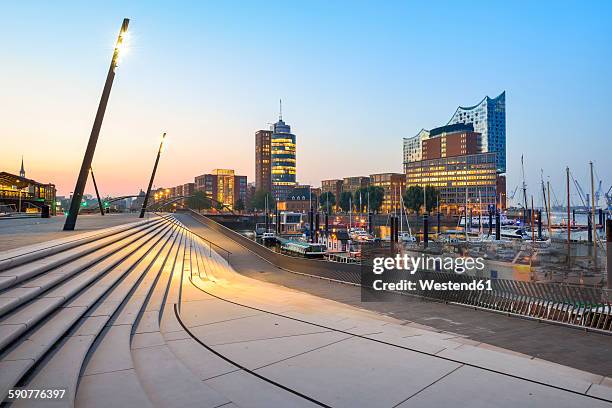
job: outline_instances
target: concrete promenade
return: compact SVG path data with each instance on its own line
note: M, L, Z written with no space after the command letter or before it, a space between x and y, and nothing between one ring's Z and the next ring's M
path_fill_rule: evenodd
M253 276L291 275L260 263L200 225L188 215L166 215L117 227L91 231L0 253L0 399L19 407L43 406L112 407L389 407L612 407L612 380L594 370L580 370L495 346L456 331L437 329L435 318L429 324L401 319L349 303L349 292L339 292L346 297L342 302L310 294L320 285L328 286L327 296L346 286L303 277L317 283L298 290L299 280L280 285L240 274L251 267ZM44 389L65 390L61 398L42 400L9 397L17 389ZM232 251L230 264L184 224ZM434 310L420 310L423 319L440 316Z
M32 244L48 241L73 235L81 234L87 231L91 231L115 226L127 223L138 221L138 213L122 214L107 214L103 216L97 213L79 215L76 230L72 231L62 231L66 216L57 216L45 219L37 217L27 218L4 218L0 219L0 251L17 248Z

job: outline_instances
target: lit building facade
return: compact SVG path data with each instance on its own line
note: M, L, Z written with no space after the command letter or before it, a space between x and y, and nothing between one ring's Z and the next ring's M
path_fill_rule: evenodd
M272 130L258 130L255 135L255 187L257 191L262 190L270 192L272 190L271 167L271 146Z
M400 209L400 197L406 189L406 178L404 174L398 173L383 173L370 175L369 180L370 186L382 187L384 190L384 195L383 202L380 208L380 212L389 213Z
M458 107L448 124L466 123L471 123L474 127L474 131L481 134L482 152L496 153L496 157L497 163L496 167L498 173L505 173L506 169L506 112L505 91L495 98L485 97L481 102L476 105L468 107Z
M0 205L8 207L11 211L24 212L40 212L43 204L49 206L51 216L56 214L56 189L54 184L44 184L30 179L5 172L0 172ZM22 162L22 167L20 173L25 174Z
M273 125L273 132L271 136L271 170L272 192L274 198L277 202L285 200L290 191L296 186L296 136L291 133L291 128L280 117L278 122Z
M206 196L212 200L214 206L221 204L228 209L233 210L238 200L241 200L246 206L247 194L247 180L246 176L236 176L234 170L226 169L215 169L211 173L195 177L195 188L199 191L204 192Z
M423 129L417 133L419 134L412 137L403 139L403 148L404 168L404 172L407 163L422 160L422 144L424 140L429 138L430 131Z
M497 170L496 153L481 153L425 160L407 164L406 181L407 187L414 186L433 186L440 192L440 211L452 214L458 214L463 212L467 201L468 208L472 209L477 215L479 207L483 214L487 213L489 205L496 205L498 186L500 182Z

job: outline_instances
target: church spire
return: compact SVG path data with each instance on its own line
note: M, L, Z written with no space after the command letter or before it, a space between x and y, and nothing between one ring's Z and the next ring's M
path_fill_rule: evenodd
M20 177L24 177L25 179L25 174L24 163L23 156L22 154L21 166L20 173Z

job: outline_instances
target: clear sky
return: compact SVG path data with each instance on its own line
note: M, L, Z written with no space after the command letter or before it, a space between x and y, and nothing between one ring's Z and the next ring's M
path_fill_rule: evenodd
M612 111L612 2L529 2L475 1L437 2L346 1L276 2L120 2L3 2L0 6L0 42L3 52L0 67L0 169L16 172L23 153L28 177L57 184L60 195L72 191L93 120L112 53L112 47L123 17L130 17L131 48L118 71L93 164L103 195L131 194L145 188L162 131L168 131L169 143L160 164L156 186L179 185L215 168L232 168L254 180L254 133L278 118L278 99L283 98L283 117L297 136L299 182L319 185L322 179L402 170L402 138L412 136L420 129L446 124L458 105L473 105L485 97L507 91L508 190L520 183L520 155L525 154L528 187L536 194L542 168L550 177L561 200L564 169L568 164L586 189L588 161L593 160L606 191L612 181L612 133L608 124Z

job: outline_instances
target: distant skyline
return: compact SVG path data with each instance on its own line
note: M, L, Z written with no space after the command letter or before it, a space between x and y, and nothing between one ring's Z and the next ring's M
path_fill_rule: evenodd
M538 203L540 169L551 178L558 199L564 200L564 168L568 164L585 189L589 187L588 162L592 160L606 191L612 182L609 156L612 148L608 119L612 110L611 2L577 2L506 3L496 2L445 2L430 4L407 2L313 2L288 5L283 2L234 3L206 2L5 3L0 8L4 17L0 30L5 61L0 68L0 136L0 171L19 172L23 154L27 178L56 183L59 195L68 195L74 187L112 53L112 46L123 17L130 18L131 47L118 70L93 163L102 195L134 194L146 186L161 133L168 132L168 143L159 166L155 186L171 187L217 168L230 168L254 181L255 132L278 120L278 99L283 99L283 117L297 136L297 176L299 183L319 185L321 180L386 172L402 172L402 141L424 128L429 129L446 124L458 106L470 106L506 90L508 192L521 183L520 158L524 155L528 187ZM94 192L90 180L85 193Z

